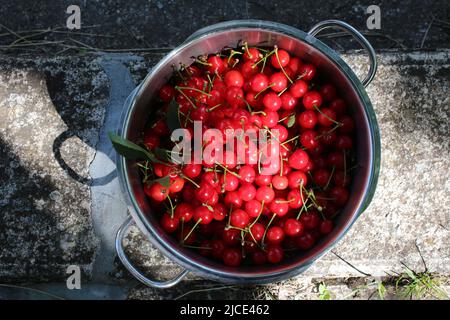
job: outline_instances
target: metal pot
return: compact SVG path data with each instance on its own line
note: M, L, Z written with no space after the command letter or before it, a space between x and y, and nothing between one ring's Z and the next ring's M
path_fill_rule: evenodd
M137 138L148 119L148 109L155 94L172 74L172 65L190 64L195 56L219 51L226 46L234 47L241 40L245 40L251 45L263 44L269 46L276 45L307 61L314 63L338 88L343 95L355 120L357 136L357 159L359 165L355 172L348 203L335 221L336 226L332 232L321 240L310 250L277 265L230 267L225 266L203 257L192 251L179 246L176 241L162 230L156 218L152 214L142 187L135 161L128 161L122 157L117 158L119 178L128 202L130 216L118 231L116 239L116 249L119 257L125 266L138 280L152 287L165 288L175 285L190 272L203 277L227 283L250 284L259 284L286 279L302 273L316 260L332 248L343 236L368 205L373 197L379 172L380 158L380 141L379 132L373 108L364 88L371 82L375 74L377 66L374 50L368 41L353 27L341 21L331 20L320 22L307 33L286 25L267 21L245 20L220 23L197 31L182 44L167 55L157 64L130 96L125 105L119 133L122 137L132 140ZM172 280L166 281L151 280L134 267L125 254L122 245L122 239L127 228L134 222L156 247L185 270ZM365 79L360 81L350 68L337 53L315 37L321 31L329 28L338 28L351 34L368 52L370 63L369 72Z

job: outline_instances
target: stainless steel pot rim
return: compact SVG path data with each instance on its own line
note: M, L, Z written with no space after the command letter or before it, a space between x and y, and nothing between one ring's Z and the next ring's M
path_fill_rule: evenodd
M221 270L200 264L187 257L175 248L169 245L162 240L140 210L133 196L130 183L126 173L126 160L122 157L118 157L117 161L120 179L129 203L130 214L139 227L163 253L178 264L194 273L207 278L219 280L223 282L252 284L259 283L265 283L283 279L294 276L304 271L315 261L332 249L337 242L343 237L370 202L374 193L379 171L380 139L376 120L371 103L361 82L346 63L342 60L338 54L318 39L298 29L275 22L244 20L242 21L233 21L221 23L199 30L186 40L183 44L176 48L160 61L152 70L139 87L131 94L122 119L119 134L124 135L128 129L131 114L141 90L148 84L150 74L156 72L172 58L178 52L195 43L202 40L209 35L216 32L226 32L226 29L248 29L257 28L282 33L307 43L323 53L334 63L338 66L352 84L353 88L357 93L358 97L362 100L370 130L370 136L372 143L369 179L359 204L351 219L341 228L341 232L311 256L307 256L308 262L290 265L283 270L258 274L249 274L236 270Z

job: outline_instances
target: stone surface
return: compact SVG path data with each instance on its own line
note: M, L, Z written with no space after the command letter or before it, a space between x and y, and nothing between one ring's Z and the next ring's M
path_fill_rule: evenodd
M120 55L87 55L64 58L18 59L0 57L0 282L44 282L38 288L45 289L45 283L58 282L65 278L66 267L71 264L81 265L88 279L117 285L115 289L126 293L134 283L117 260L113 255L114 228L109 225L108 214L116 214L110 208L125 208L116 177L108 174L114 168L113 157L105 139L105 131L114 130L121 106L132 87L141 81L159 55L142 57L124 54ZM136 288L129 291L128 298L175 298L186 295L193 298L211 297L296 298L316 297L318 281L332 281L340 289L344 278L360 278L367 274L378 277L403 271L402 261L415 270L422 271L424 267L418 249L423 256L429 270L443 276L450 276L450 216L449 99L450 51L439 51L432 53L380 53L379 73L367 90L377 114L382 140L382 166L378 187L372 204L333 251L324 256L300 277L270 286L248 288L226 287L193 277L175 289L164 291ZM134 226L125 238L124 244L131 260L145 272L156 278L169 278L180 270L154 248ZM359 75L364 75L366 62L364 55L352 54L344 57ZM97 278L96 273L105 271L102 261L110 266L108 272ZM53 290L49 283L47 290Z
M0 282L57 280L65 277L67 265L74 264L81 266L89 277L98 241L92 229L89 177L89 165L95 154L95 149L98 139L98 131L103 121L104 110L100 106L105 104L108 98L108 83L103 71L93 59L59 59L16 60L3 57L0 61L0 266Z
M10 1L3 0L0 6L0 20L4 26L16 32L37 31L20 35L35 34L29 41L61 41L56 44L49 44L37 46L24 43L10 47L17 37L4 28L0 28L0 51L12 54L21 53L41 54L72 53L93 48L132 50L143 48L154 50L178 45L197 29L216 23L228 20L245 19L260 19L284 23L306 31L319 21L330 19L338 19L346 21L370 35L370 39L377 49L404 48L408 49L421 48L449 48L448 20L450 7L447 0L432 1L428 0L387 1L375 0L369 2L345 0L337 2L330 0L308 0L284 2L263 0L233 0L225 1L213 0L200 3L193 0L184 1L164 0L138 0L134 1L116 0L93 1L75 0L46 1L38 0L31 2L26 0ZM81 12L81 29L69 33L66 27L66 19L70 16L66 12L67 6L79 5ZM370 4L379 5L381 13L381 30L368 30L366 24L369 15L365 12ZM333 37L329 42L337 48L359 48L358 43L346 37ZM58 28L55 33L41 31L48 28Z

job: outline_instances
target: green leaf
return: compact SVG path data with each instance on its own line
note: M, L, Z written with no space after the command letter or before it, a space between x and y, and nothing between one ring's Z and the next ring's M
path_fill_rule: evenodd
M384 286L383 282L380 281L378 284L378 294L380 299L383 300L384 300L386 294L386 290L387 291L385 286Z
M116 152L128 159L135 160L133 159L149 160L154 162L163 163L157 159L154 155L145 149L138 145L110 131L108 135L111 141Z
M287 125L289 129L290 128L295 124L296 117L295 119L295 113L293 114L289 117Z
M170 187L170 177L168 176L163 177L158 179L153 180L153 182L157 182L161 184L162 186L167 188Z
M167 118L166 122L168 127L172 131L181 127L179 116L179 104L173 99L169 104L167 114Z
M319 286L319 299L322 300L329 300L331 299L331 295L330 292L324 283L320 283Z

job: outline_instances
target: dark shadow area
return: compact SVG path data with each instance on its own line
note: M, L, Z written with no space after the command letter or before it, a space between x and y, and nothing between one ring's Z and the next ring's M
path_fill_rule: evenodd
M94 252L93 248L83 243L88 235L81 233L77 234L60 228L67 222L61 221L50 194L59 188L48 178L43 178L38 174L25 167L6 142L0 137L0 231L0 283L65 281L67 265L75 264L81 266L90 264L93 258ZM70 237L75 249L65 250L60 246L65 240L66 235ZM89 278L88 272L82 269L83 276ZM80 208L80 215L85 215L84 209ZM89 227L84 231L89 233Z
M0 20L8 29L0 28L0 43L1 47L0 52L13 54L18 53L41 54L75 54L97 49L129 51L143 49L142 52L157 52L179 45L192 33L200 28L223 21L242 19L259 19L280 22L307 31L315 24L323 20L332 19L344 20L363 32L368 36L376 49L425 49L450 48L450 6L447 0L398 0L390 1L376 0L368 2L358 1L307 0L286 2L265 0L259 1L252 0L242 1L238 0L198 2L194 0L182 1L155 1L139 0L135 1L113 0L97 1L69 0L51 1L39 0L31 2L26 0L11 1L3 0L0 3ZM66 19L70 16L66 12L68 5L79 5L81 13L81 29L72 31L66 29ZM343 34L335 34L327 36L334 47L345 50L359 48L358 43ZM381 13L381 29L369 30L365 24L370 15L366 12L369 5L379 5ZM10 45L19 38L28 35L28 45ZM40 41L43 45L29 45L29 41Z

